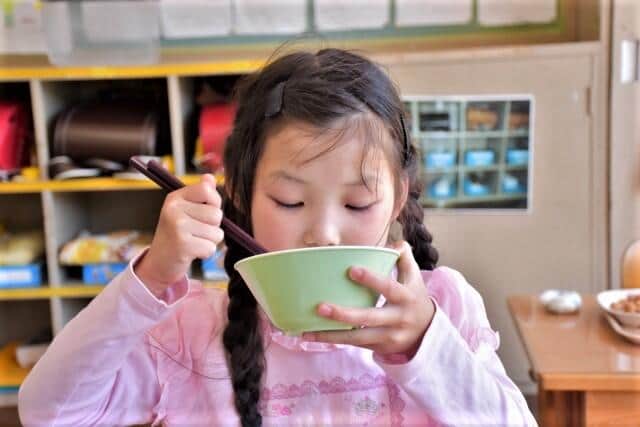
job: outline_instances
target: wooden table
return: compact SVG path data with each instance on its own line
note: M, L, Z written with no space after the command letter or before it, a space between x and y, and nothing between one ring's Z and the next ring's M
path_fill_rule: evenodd
M538 296L509 296L508 305L532 367L532 375L538 383L538 403L539 419L542 426L640 426L640 347L627 341L612 330L597 304L594 296L583 295L583 306L577 314L559 315L548 313L538 301Z

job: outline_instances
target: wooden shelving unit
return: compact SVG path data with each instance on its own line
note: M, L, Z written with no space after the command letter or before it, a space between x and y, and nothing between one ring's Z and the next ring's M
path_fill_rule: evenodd
M104 288L104 286L95 286L72 284L67 285L63 284L54 287L44 286L37 288L5 289L0 289L0 301L19 300L47 299L54 298L91 298L99 294ZM226 288L226 282L205 282L203 286L213 288Z
M142 190L159 189L156 184L146 179L139 181L105 177L103 178L91 178L61 181L51 180L41 180L29 182L4 182L0 183L0 194L15 194L40 193L44 191L59 192L82 192ZM185 175L178 178L187 185L198 182L201 176L197 175ZM218 182L223 182L223 176L217 177Z
M165 193L149 180L129 180L106 177L57 181L52 179L47 174L53 123L58 113L73 103L90 97L102 88L126 84L143 86L152 83L164 89L171 134L171 153L174 171L185 184L197 183L201 177L188 169L185 155L187 143L186 122L195 104L193 89L195 79L208 75L244 74L254 70L264 63L264 59L255 60L243 59L212 62L169 63L148 67L72 67L58 68L42 63L37 59L0 68L0 94L17 91L26 98L32 112L39 176L37 180L0 183L0 222L9 230L43 230L45 235L46 256L44 261L46 282L38 288L0 289L0 343L27 339L48 325L55 334L93 298L103 290L104 286L88 286L78 282L57 259L62 245L83 230L94 232L107 232L119 229L136 229L153 231ZM0 406L16 404L15 393L4 389L0 394ZM205 282L206 287L226 287L225 282ZM28 317L34 318L33 313L37 313L34 322L24 323ZM217 181L223 184L224 176L216 176Z

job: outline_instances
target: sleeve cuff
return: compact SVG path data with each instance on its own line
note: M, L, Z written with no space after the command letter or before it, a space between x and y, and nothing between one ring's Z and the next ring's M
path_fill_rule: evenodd
M178 304L188 295L190 288L190 281L186 275L178 281L168 287L164 294L161 298L157 298L140 279L135 273L134 268L139 261L147 252L148 248L145 248L129 262L127 268L123 273L125 276L122 281L130 285L124 287L124 291L126 292L144 308L154 314L160 314L172 307Z
M431 370L432 365L436 362L438 355L443 353L450 354L449 350L452 346L456 347L455 351L459 351L457 343L453 344L457 337L460 341L463 341L452 324L447 316L439 306L434 299L435 313L430 325L423 337L420 345L415 355L409 361L404 355L394 355L390 357L384 357L380 355L374 354L374 360L397 382L401 384L409 383L426 371Z

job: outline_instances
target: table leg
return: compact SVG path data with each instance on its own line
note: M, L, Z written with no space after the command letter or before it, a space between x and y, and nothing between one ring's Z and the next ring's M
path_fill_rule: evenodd
M545 390L539 388L538 395L538 420L541 427L582 427L584 424L583 412L584 408L584 396L583 392L571 391Z
M640 391L587 391L585 394L585 426L636 426L640 425Z

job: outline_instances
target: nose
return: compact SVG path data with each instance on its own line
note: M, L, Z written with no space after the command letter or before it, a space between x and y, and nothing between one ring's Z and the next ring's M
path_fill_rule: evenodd
M309 247L322 246L334 246L340 244L340 227L337 221L327 211L313 216L304 233L303 240L304 245Z

